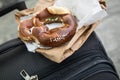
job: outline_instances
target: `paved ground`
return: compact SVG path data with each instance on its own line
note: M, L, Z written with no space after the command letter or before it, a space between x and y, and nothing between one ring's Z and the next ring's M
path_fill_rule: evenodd
M108 6L107 8L108 16L104 19L103 20L100 25L95 29L97 30L95 30L98 35L103 43L103 45L104 45L108 55L109 55L109 56L113 61L116 67L119 74L120 74L120 48L119 50L120 46L120 26L119 28L120 24L120 17L119 19L120 15L120 0L106 0ZM17 24L14 17L14 14L16 11L17 10L13 11L6 15L2 17L0 17L0 44L1 44L9 40L17 37ZM27 0L26 3L29 8L32 8L35 4L37 0Z

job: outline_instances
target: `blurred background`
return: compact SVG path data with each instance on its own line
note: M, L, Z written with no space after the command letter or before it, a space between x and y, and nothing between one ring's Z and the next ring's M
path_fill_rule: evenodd
M95 31L99 37L103 44L106 50L108 55L113 61L117 70L120 76L120 48L119 50L120 46L120 26L119 28L120 24L120 0L106 0L107 6L107 10L108 16L102 20L98 27L95 30ZM16 11L17 11L19 10L14 10L5 15L1 17L0 18L0 44L3 44L5 42L18 37L17 34L17 26L18 26L14 15ZM11 4L17 1L21 1L19 0L0 0L0 10L1 10L5 7L10 5L8 4ZM27 8L33 8L37 2L37 0L25 0L25 2L27 6Z

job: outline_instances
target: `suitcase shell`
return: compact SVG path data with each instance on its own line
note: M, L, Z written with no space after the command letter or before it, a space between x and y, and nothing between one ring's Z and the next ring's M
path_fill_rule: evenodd
M38 75L39 79L42 80L119 80L119 78L114 66L111 60L107 55L105 50L101 42L96 35L95 32L93 32L84 45L71 56L65 60L61 63L56 63L49 60L43 56L39 54L30 52L28 52L24 44L20 39L16 39L9 41L5 43L0 46L0 80L25 80L21 77L20 72L20 71L25 70L31 75Z

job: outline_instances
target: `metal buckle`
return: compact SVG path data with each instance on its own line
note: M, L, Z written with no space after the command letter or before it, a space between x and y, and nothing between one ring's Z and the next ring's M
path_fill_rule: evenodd
M27 72L24 70L23 69L20 73L21 76L26 80L38 80L38 76L37 75L31 76L29 76Z

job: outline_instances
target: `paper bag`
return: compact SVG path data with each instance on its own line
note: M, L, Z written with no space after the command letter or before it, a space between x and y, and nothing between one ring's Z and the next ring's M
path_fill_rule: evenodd
M96 21L96 22L88 26L84 26L78 30L74 36L71 40L72 41L67 42L69 43L58 47L56 47L49 49L41 49L39 48L35 50L36 52L41 54L45 56L47 58L55 62L59 63L61 62L73 54L74 54L74 52L80 48L84 43L87 39L97 26L99 23L99 21ZM28 9L21 11L20 11L15 14L17 22L20 23L21 18L20 20L20 18L24 16L28 16L37 12L39 12L45 8L54 4L54 0L39 0L36 6L32 9ZM103 9L104 8L105 10L106 6L105 3L103 0L101 1L100 2L100 3Z

